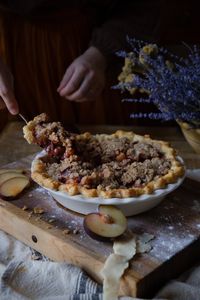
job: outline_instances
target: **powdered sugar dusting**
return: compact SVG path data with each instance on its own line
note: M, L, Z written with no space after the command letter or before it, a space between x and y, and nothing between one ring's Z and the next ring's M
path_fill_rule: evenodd
M168 260L169 259L174 256L174 254L180 251L187 246L194 240L194 236L190 234L188 236L184 234L183 235L178 237L177 235L173 234L167 235L169 234L163 234L162 232L162 235L157 234L155 241L152 242L152 246L151 255L162 261Z
M145 213L128 218L128 225L129 229L138 234L146 232L155 236L155 239L151 242L152 248L148 254L143 254L134 261L136 267L142 271L144 267L142 260L143 256L149 259L155 258L161 263L173 257L200 237L200 202L197 197L197 194L185 189L183 191L181 188L168 195L160 205ZM112 251L112 243L104 243L93 240L85 233L83 226L83 218L84 216L64 208L60 205L49 195L48 191L37 185L33 184L21 198L11 202L22 208L28 206L27 214L35 207L40 207L44 209L45 213L41 215L37 216L32 215L31 218L38 217L45 221L59 232L69 229L70 234L62 235L62 238L73 240L77 244L103 257L108 256Z
M35 217L46 222L47 222L47 230L56 229L62 233L65 233L68 229L70 234L62 234L62 237L68 239L73 240L77 244L85 247L83 248L88 248L96 253L98 253L99 246L101 249L101 255L106 257L112 250L112 244L105 245L100 242L91 239L85 232L83 225L83 215L73 212L65 208L56 202L52 197L47 190L35 184L34 183L32 187L21 199L14 201L16 205L22 208L25 204L28 208L27 213L29 213L33 211L35 207L41 207L45 212L41 215L37 215L31 214L31 218Z

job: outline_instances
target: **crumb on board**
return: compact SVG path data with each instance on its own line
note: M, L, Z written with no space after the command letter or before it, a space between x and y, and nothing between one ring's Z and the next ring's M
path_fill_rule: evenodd
M78 234L79 232L79 230L78 229L74 229L73 232L73 234Z
M62 232L63 235L66 235L70 234L70 230L68 229L64 229Z
M24 211L28 210L28 208L25 204L22 208L23 212Z
M34 214L43 214L45 212L43 208L39 207L34 207L33 210Z
M48 222L51 223L55 222L55 219L49 219Z
M38 255L34 254L32 254L31 257L32 260L39 260L40 258Z
M29 211L28 218L29 219L32 217L33 213L33 211L31 211L30 213Z

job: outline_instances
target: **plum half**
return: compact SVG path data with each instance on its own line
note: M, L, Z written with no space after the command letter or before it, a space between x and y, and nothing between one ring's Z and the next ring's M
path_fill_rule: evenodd
M125 231L127 227L127 220L126 218L120 209L114 206L110 205L100 205L98 209L98 212L87 214L89 215L85 216L83 225L86 232L90 237L94 239L106 241L119 236L123 234Z

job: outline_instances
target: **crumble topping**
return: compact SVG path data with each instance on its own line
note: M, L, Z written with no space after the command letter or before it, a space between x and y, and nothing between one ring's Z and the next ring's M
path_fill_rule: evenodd
M156 180L168 174L169 170L175 166L171 164L175 159L175 151L163 142L156 141L149 138L139 136L135 139L132 133L129 139L129 133L125 134L101 135L92 135L89 133L79 134L72 134L66 131L62 126L60 122L49 122L48 117L44 113L35 118L24 127L25 137L29 143L36 143L46 150L47 155L40 159L43 164L45 173L44 181L48 177L61 185L70 185L70 184L88 189L93 189L107 191L119 189L141 188L145 187L148 183ZM184 171L177 161L175 165L181 177Z
M45 125L44 121L36 126L34 134L42 147L44 147L51 161L47 161L47 172L50 177L63 183L77 183L88 188L98 188L98 186L105 188L118 188L135 186L138 187L151 181L154 177L166 174L171 165L170 162L165 160L160 148L151 143L139 142L131 142L127 137L98 140L95 136L91 136L87 139L80 139L76 140L75 135L71 135L62 129L60 123L53 123ZM69 154L69 149L71 153Z
M95 137L90 137L90 139L79 141L74 140L74 151L75 155L65 158L65 156L59 159L57 163L47 163L47 172L49 176L63 183L77 183L87 188L101 188L110 189L128 187L140 187L154 179L152 178L166 174L171 167L171 163L163 157L165 156L158 147L150 143L138 142L131 143L127 138L105 139L102 141ZM58 158L56 155L56 161Z

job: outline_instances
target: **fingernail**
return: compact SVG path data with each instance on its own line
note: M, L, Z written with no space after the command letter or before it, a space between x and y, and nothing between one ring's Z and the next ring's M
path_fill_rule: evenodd
M12 108L12 106L9 110L12 115L17 115L19 113L19 109L17 108Z
M9 112L13 115L16 115L20 112L13 110L12 110Z

